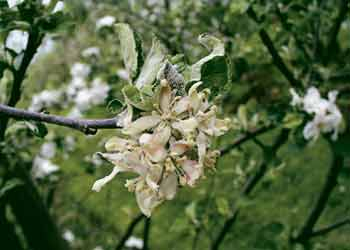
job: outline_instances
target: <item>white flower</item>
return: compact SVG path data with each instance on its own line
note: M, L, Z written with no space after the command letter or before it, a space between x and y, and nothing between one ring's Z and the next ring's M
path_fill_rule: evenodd
M91 101L92 104L94 105L98 105L104 103L106 98L108 97L108 93L110 90L110 88L108 84L104 82L99 78L97 78L93 80L91 89L90 90L91 94L93 97Z
M127 71L123 69L119 69L117 72L117 76L121 79L127 81L129 80L129 76L128 71Z
M33 164L33 166L31 171L34 178L41 179L52 174L53 173L57 172L59 169L59 167L51 162L50 160L38 156L34 159Z
M77 94L74 101L75 101L76 107L81 111L85 111L89 109L90 109L91 105L91 101L93 98L93 96L90 90L88 89L81 89Z
M25 49L27 45L29 36L28 32L21 30L14 30L10 31L6 39L6 45L5 43L6 48L10 49L14 51L18 54L24 50L26 50Z
M54 157L56 153L56 143L52 142L45 142L41 147L40 152L40 156L44 157L46 159L50 159Z
M100 55L100 49L97 47L90 47L86 49L82 52L82 56L86 58L94 56L97 57Z
M63 10L65 5L64 6L64 2L62 1L58 1L55 6L52 12L53 13L55 13Z
M7 0L7 1L9 8L12 8L22 3L23 2L25 1L23 0Z
M44 6L48 6L51 2L51 0L42 0L42 3Z
M90 66L82 63L76 62L78 63L73 64L72 68L71 69L71 74L74 78L75 77L85 78L90 74L91 70Z
M65 230L62 236L63 236L63 237L67 242L71 243L75 241L75 236L71 230Z
M104 248L100 246L96 246L93 250L104 250Z
M56 105L60 104L62 95L62 91L58 90L45 90L41 92L40 93L33 96L32 99L31 106L30 104L29 110L39 112L37 111L41 111L44 108L49 108Z
M332 140L336 140L338 136L339 128L342 121L342 115L336 104L337 91L330 91L328 94L328 99L322 98L317 88L313 87L310 87L303 98L297 95L293 89L289 90L293 97L291 104L292 106L299 105L302 110L311 115L313 115L313 120L308 122L304 128L303 135L306 140L316 140L321 133L328 133L333 132L331 138Z
M115 17L111 16L105 16L101 18L96 21L96 28L97 30L102 28L105 27L109 27L113 25L115 23L116 19Z
M125 246L129 248L131 248L142 249L144 244L143 239L142 239L132 236L131 235L125 243Z

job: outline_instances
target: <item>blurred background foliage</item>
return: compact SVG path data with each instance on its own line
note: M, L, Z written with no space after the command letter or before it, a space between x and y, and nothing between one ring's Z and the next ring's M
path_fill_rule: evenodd
M87 79L101 78L111 88L105 101L83 112L84 117L104 118L114 116L106 108L109 101L120 96L120 90L127 82L123 76L123 67L118 37L111 27L96 29L96 21L107 15L115 17L115 22L126 22L142 37L145 53L149 50L153 36L157 36L171 55L182 54L185 64L192 64L209 53L198 43L197 38L201 33L210 33L225 42L228 70L226 79L214 77L211 82L216 102L225 116L240 120L242 126L215 142L218 148L228 145L247 130L242 123L254 129L264 124L279 122L277 128L258 137L263 144L272 145L283 126L281 119L288 110L290 99L288 91L295 80L301 89L316 85L322 93L335 89L340 91L339 104L345 119L349 121L350 101L350 22L348 1L340 0L268 0L237 0L233 1L219 0L161 0L99 1L67 0L60 25L49 31L43 44L51 43L50 48L36 56L28 71L22 90L22 98L18 106L26 109L32 104L32 96L46 89L55 90L68 85L72 78L70 69L77 62L89 65L92 69ZM266 175L247 197L240 197L241 190L250 175L255 172L263 161L264 153L258 143L250 141L224 155L218 162L216 173L207 173L207 178L192 189L182 188L175 199L160 206L151 216L148 249L210 249L224 224L232 215L235 208L239 207L240 211L233 226L229 230L219 249L260 250L286 249L349 250L350 227L346 226L325 235L313 238L308 245L294 244L289 239L303 224L323 185L332 157L331 150L326 140L321 138L310 146L302 140L300 128L292 128L288 141L274 154L275 160L269 162ZM99 131L96 136L86 136L78 132L49 125L46 138L34 137L27 129L8 131L5 143L12 146L5 151L11 165L21 164L30 170L34 158L39 155L43 144L53 143L57 153L49 160L60 169L44 178L32 180L46 206L71 249L115 249L127 230L128 226L140 214L133 195L126 190L123 183L129 175L123 173L99 193L90 192L93 182L110 171L111 166L94 157L95 151L102 151L105 140L115 134L112 130ZM340 151L345 155L345 163L336 187L316 228L331 224L350 215L349 197L350 181L349 134L348 130L340 136ZM264 34L268 34L270 40L292 75L292 82L282 74L268 51ZM24 249L31 249L11 207L5 206L6 219L15 223L15 230ZM72 107L72 103L63 108L59 105L47 109L50 113L68 115ZM146 220L141 220L131 235L143 239L145 234L144 225ZM97 56L83 56L82 52L89 47L98 47L100 52ZM5 246L0 241L1 249L13 250ZM253 7L255 16L250 12ZM32 230L37 230L33 223Z

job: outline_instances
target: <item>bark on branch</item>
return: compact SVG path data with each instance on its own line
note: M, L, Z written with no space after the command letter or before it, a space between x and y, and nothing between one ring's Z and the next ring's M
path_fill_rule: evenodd
M96 134L97 130L99 129L118 128L117 123L117 118L103 119L74 119L60 116L34 112L16 108L11 107L6 105L0 104L0 114L11 118L43 122L57 125L72 128L78 130L87 134Z

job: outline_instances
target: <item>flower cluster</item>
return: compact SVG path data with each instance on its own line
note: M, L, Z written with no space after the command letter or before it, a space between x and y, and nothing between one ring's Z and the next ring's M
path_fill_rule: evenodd
M189 90L188 94L183 96L175 95L176 91L172 90L167 80L163 79L160 85L158 100L153 110L147 113L143 113L141 117L132 122L132 110L130 106L123 114L123 131L125 138L115 137L108 140L105 146L107 152L99 155L114 164L112 172L107 176L95 182L92 189L98 192L107 183L113 179L119 172L133 172L139 176L126 182L126 186L130 192L135 192L138 205L145 216L150 216L153 209L165 200L170 200L174 198L179 185L193 187L204 174L204 168L214 168L219 152L209 149L212 138L223 134L229 129L229 120L216 119L217 107L208 103L209 90L196 91L201 83L194 84Z
M336 140L338 136L339 130L342 120L342 115L336 104L337 91L330 91L328 94L328 99L322 98L317 88L311 86L307 91L304 97L299 96L294 89L290 90L292 97L291 105L299 107L308 114L313 115L313 120L307 123L303 130L303 135L306 140L310 140L311 139L316 140L321 133L328 133L333 132L331 136L332 140Z

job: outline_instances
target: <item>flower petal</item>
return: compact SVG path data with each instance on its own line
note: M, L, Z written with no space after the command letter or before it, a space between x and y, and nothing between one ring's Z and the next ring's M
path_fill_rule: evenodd
M116 166L117 167L114 167L111 173L105 177L96 181L93 185L92 190L98 192L100 191L102 187L112 180L119 172L123 171L122 169Z
M134 141L121 138L117 137L112 137L105 143L105 147L108 153L109 152L113 152L126 150L131 146L135 146L136 144L136 142Z
M177 190L178 183L177 176L175 173L169 173L169 175L164 178L160 185L159 191L161 196L165 198L167 200L171 200L175 197Z
M196 119L197 118L191 117L190 118L176 122L173 122L172 125L173 128L178 130L181 133L186 136L186 135L191 134L189 133L196 131L194 130L198 127L198 123Z
M159 102L160 108L163 113L169 113L171 100L172 98L172 91L170 86L167 80L163 79L161 82L161 87L160 91Z
M154 209L156 207L163 202L162 201L161 199L157 197L156 192L153 191L148 189L142 189L135 192L136 196L136 200L139 207L142 213L148 217L150 217L152 212Z
M144 131L154 127L161 121L161 117L158 115L153 115L149 116L145 116L138 119L127 126L123 131L124 134L129 135L136 135L141 133Z

